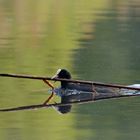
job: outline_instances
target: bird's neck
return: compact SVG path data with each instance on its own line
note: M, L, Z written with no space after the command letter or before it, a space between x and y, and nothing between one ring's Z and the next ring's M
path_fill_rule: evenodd
M61 84L61 88L62 88L66 89L68 85L68 82L64 81L62 81Z

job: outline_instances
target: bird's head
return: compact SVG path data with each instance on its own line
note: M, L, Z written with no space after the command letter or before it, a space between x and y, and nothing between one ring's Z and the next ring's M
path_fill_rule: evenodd
M52 79L55 78L69 79L71 79L71 75L70 72L69 72L65 69L58 69L56 73L52 78Z
M52 78L52 79L57 78L67 79L71 79L71 75L70 72L69 72L65 69L58 69L56 73ZM66 87L67 89L68 82L66 81L61 81L61 87L65 89Z

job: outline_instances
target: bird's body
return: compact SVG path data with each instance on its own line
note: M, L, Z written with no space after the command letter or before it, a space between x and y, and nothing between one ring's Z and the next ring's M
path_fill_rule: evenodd
M91 83L91 85L79 83L74 83L65 81L61 81L61 87L56 89L54 89L54 93L59 96L61 97L61 102L62 104L69 103L73 102L78 101L92 100L102 98L107 96L109 97L116 96L114 95L118 96L118 92L117 92L111 88L103 87L97 87L99 86L94 87ZM70 79L71 79L71 75L67 70L63 69L59 69L56 74L53 78ZM60 106L55 108L59 111L59 112L63 114L67 113L71 111L72 105L67 105L65 106Z

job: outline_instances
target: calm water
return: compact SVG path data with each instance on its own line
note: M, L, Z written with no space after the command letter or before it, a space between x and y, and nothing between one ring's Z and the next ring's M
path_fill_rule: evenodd
M52 76L58 68L65 68L72 72L73 78L78 79L91 80L112 83L129 84L140 83L140 64L139 66L140 58L140 1L138 0L90 0L71 0L67 1L63 0L59 1L53 0L39 0L41 1L27 0L14 1L8 0L0 0L0 7L0 73L17 73L39 75ZM0 113L0 140L53 140L86 140L129 140L127 139L139 140L140 120L140 98L131 98L126 99L113 100L98 102L92 104L80 105L74 106L72 112L66 115L60 115L52 109L45 109L33 111L26 111L6 113ZM39 81L26 80L20 79L0 78L0 107L7 107L34 104L42 103L48 96L47 92L48 88L43 82Z

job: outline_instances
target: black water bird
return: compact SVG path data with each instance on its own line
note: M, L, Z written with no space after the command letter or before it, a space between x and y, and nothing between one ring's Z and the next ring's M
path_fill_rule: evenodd
M65 81L61 81L61 102L62 104L74 102L81 101L92 100L96 100L101 98L110 97L114 95L118 96L118 93L114 93L114 90L113 92L112 88L96 86L95 88L95 86L91 84L75 83ZM64 69L59 69L56 74L53 78L70 79L71 79L71 73ZM67 105L66 106L62 106L56 107L56 108L59 112L63 114L67 113L71 111L72 105Z

